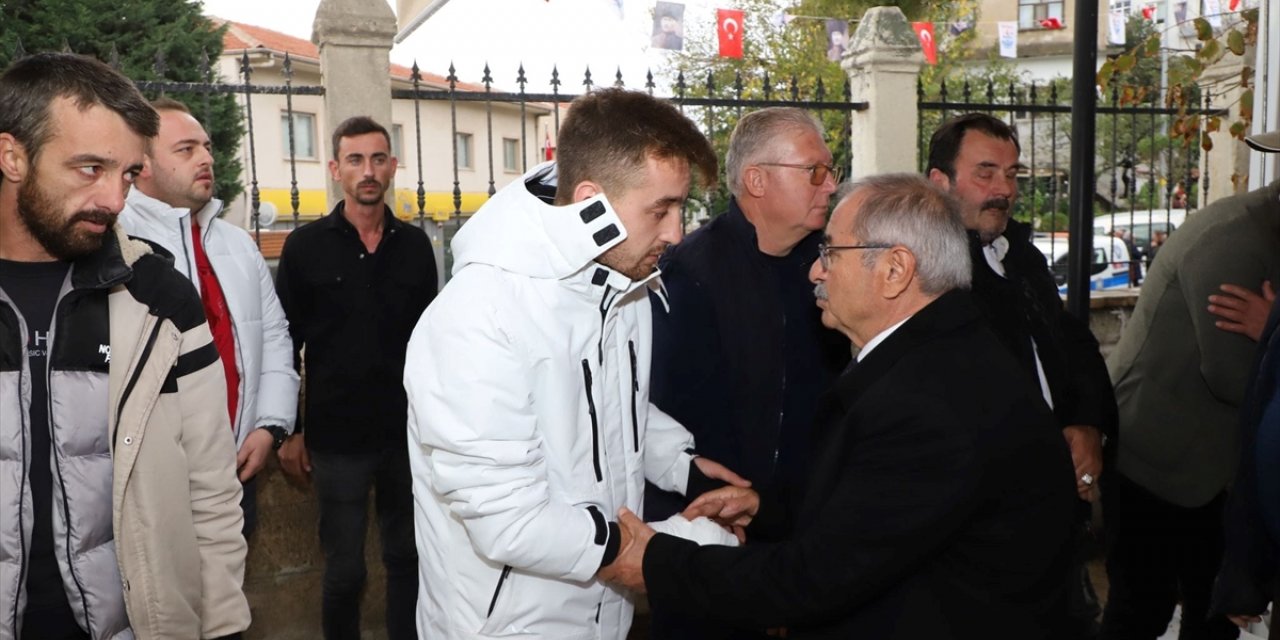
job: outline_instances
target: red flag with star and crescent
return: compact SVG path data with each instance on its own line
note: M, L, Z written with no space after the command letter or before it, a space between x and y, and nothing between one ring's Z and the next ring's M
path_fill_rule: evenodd
M724 9L717 9L717 30L719 42L719 55L722 57L739 59L743 58L743 18L744 14L742 10Z
M931 65L937 65L937 54L936 41L934 35L934 26L932 22L913 22L912 26L917 36L927 63Z

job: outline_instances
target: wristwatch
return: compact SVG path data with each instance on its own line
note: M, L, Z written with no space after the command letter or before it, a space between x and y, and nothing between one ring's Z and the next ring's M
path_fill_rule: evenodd
M260 427L270 433L273 439L272 445L273 451L277 451L283 444L289 436L288 432L282 426L276 425L270 425Z

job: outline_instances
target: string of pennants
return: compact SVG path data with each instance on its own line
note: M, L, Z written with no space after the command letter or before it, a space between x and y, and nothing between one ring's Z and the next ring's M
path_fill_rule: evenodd
M684 28L683 23L685 3L658 0L655 5L651 44L653 48L679 51L683 49ZM716 26L719 57L741 59L746 32L744 11L739 9L716 9ZM938 62L938 29L943 26L952 38L974 28L977 23L971 20L958 20L947 23L938 23L923 21L911 23L927 63L935 66ZM827 35L827 58L836 62L842 57L848 38L849 20L808 16L796 16L783 12L770 17L774 26L782 26L797 18L824 21ZM1016 58L1020 26L1017 21L995 21L1000 57ZM1216 28L1221 27L1221 13L1239 11L1243 5L1256 4L1248 0L1204 0L1204 17ZM1122 12L1111 12L1108 17L1108 45L1126 45L1125 24L1129 16ZM1038 26L1045 30L1058 30L1066 28L1061 17L1051 16L1038 21ZM1144 19L1155 21L1157 5L1152 3L1142 5L1140 12Z

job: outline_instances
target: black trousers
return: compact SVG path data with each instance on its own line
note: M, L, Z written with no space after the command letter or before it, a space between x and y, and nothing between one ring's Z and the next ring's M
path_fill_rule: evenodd
M414 537L412 489L407 450L403 447L390 447L378 453L332 453L311 451L312 475L319 506L319 534L325 562L322 590L322 627L326 640L358 640L360 636L360 602L366 578L365 547L369 493L373 489L382 547L382 559L386 572L387 635L390 640L406 640L416 637L416 608L418 584L416 543Z
M1107 640L1153 640L1165 632L1177 602L1182 604L1180 640L1212 640L1237 638L1239 630L1222 616L1207 618L1212 586L1221 561L1223 545L1222 519L1226 493L1220 494L1203 507L1187 508L1167 503L1113 469L1103 476L1102 498L1106 529L1109 594L1104 611L1100 638Z

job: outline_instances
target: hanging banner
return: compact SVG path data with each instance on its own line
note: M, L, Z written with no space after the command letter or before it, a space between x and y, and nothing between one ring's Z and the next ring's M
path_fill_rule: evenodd
M833 19L826 19L825 24L828 47L826 53L827 59L831 61L839 61L845 52L845 47L847 40L848 22L843 20Z
M655 9L651 45L654 48L678 51L683 50L683 14L685 7L684 3L657 1Z
M720 57L739 59L743 58L743 40L744 34L743 19L744 15L742 10L724 9L717 9L717 31L719 43L719 53Z
M1018 23L1014 21L1002 21L997 23L1000 56L1008 58L1017 58Z
M1126 35L1125 31L1126 15L1122 12L1114 12L1109 14L1108 31L1108 44L1122 46L1126 44Z
M936 40L934 34L934 26L932 22L913 22L912 27L918 38L923 53L927 63L931 65L937 65L937 53Z

